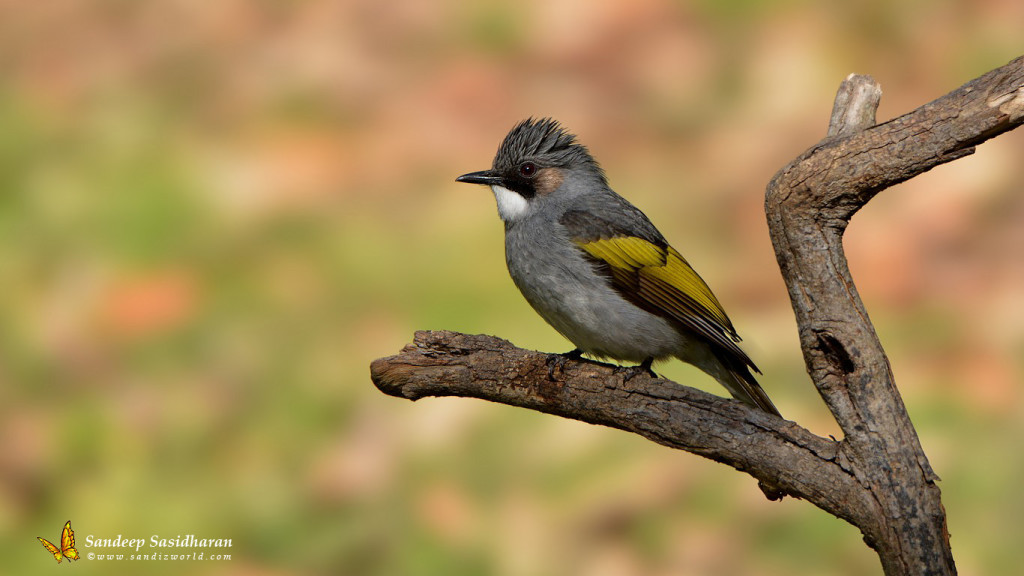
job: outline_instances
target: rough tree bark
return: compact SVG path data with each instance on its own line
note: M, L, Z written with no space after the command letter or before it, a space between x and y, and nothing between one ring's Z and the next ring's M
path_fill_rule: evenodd
M881 91L870 77L852 75L839 87L827 137L778 172L768 185L765 204L772 241L799 326L800 340L809 375L844 433L842 441L819 437L797 425L734 402L665 380L641 375L627 380L610 366L588 361L551 362L554 356L520 349L499 338L444 332L421 332L397 355L372 362L371 378L383 393L414 400L426 396L456 396L480 398L634 432L658 443L719 461L756 477L770 499L788 495L803 499L860 528L867 544L877 552L886 575L956 573L937 478L929 464L893 380L889 363L851 278L841 241L850 218L880 191L939 165L973 153L975 145L1024 123L1024 55L899 118L877 125L874 119Z

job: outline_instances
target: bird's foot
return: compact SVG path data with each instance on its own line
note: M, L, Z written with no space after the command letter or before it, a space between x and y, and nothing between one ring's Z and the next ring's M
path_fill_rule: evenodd
M624 374L626 382L641 374L645 374L653 378L660 378L653 370L652 367L654 359L653 357L649 357L640 364L635 366L619 366L614 369L617 374Z
M555 355L549 355L546 361L548 369L548 379L554 382L555 378L554 375L556 368L560 373L564 368L566 361L573 360L577 361L582 359L583 351L577 348L569 352Z

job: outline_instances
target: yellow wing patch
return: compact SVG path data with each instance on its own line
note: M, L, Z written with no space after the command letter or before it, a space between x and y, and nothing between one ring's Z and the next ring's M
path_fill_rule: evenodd
M59 548L47 540L41 537L36 537L48 551L53 554L57 562L61 564L62 558L68 558L69 560L79 560L79 554L75 547L74 533L71 527L70 521L68 521L63 528L60 540L61 544Z
M713 321L728 332L734 332L731 323L718 300L707 285L680 254L670 246L661 247L638 237L619 236L610 238L603 238L589 242L578 242L579 246L590 255L603 261L615 269L636 274L639 296L663 309L674 316L678 314L695 314Z
M588 242L578 242L579 246L591 255L604 261L614 267L636 269L647 267L660 267L666 265L665 251L652 243L637 237L628 237L621 236L612 238L603 238Z

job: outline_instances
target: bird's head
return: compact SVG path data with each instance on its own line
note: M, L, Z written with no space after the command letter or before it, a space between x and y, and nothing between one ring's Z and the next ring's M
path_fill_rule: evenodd
M464 174L455 179L460 182L488 185L494 192L502 220L509 223L528 215L540 205L557 197L578 194L594 187L607 185L603 171L584 146L578 143L575 136L562 128L558 122L550 118L536 120L531 118L518 123L507 135L498 149L491 169Z

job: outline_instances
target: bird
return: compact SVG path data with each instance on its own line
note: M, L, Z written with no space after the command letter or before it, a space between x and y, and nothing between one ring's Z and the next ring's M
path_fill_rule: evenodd
M490 169L462 174L455 181L489 186L496 200L498 214L504 225L506 265L512 280L535 312L577 347L562 358L589 356L631 363L652 374L651 364L674 357L697 367L718 381L737 400L761 411L782 416L750 371L761 372L738 344L741 339L718 299L681 254L673 248L645 214L610 188L605 172L577 137L552 118L528 118L516 124L501 142Z

